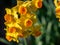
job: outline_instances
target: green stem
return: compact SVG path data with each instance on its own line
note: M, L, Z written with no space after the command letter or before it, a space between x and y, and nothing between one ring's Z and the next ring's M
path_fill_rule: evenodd
M27 45L27 42L25 38L24 39L24 45Z

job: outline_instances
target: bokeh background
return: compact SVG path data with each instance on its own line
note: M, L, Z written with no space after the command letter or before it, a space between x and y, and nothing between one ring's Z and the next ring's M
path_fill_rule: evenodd
M26 39L27 43L27 45L60 45L60 23L56 17L55 13L55 9L54 2L53 1L55 0L43 0L43 7L40 9L38 9L37 14L37 16L41 24L42 24L41 31L43 34L38 37L34 38L36 37L31 36ZM8 42L5 38L5 33L6 33L4 29L5 28L4 21L4 15L6 12L5 13L5 8L11 8L15 6L16 6L17 2L16 0L0 0L0 45L26 45L24 43L24 39L20 39L21 41L22 42L18 43L11 41L13 42ZM27 0L23 0L21 1L25 1Z

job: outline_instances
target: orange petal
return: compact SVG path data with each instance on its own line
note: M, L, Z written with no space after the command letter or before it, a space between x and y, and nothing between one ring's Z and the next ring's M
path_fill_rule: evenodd
M6 38L8 41L12 41L12 37L10 36L6 36Z
M26 7L22 6L19 7L19 12L20 14L24 14L24 16L27 12L27 11Z
M9 29L8 27L8 32L13 33L17 32L16 31L16 28L14 27L10 27Z

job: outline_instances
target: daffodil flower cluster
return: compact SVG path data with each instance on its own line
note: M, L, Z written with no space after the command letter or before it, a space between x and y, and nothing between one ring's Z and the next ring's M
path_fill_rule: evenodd
M56 14L56 18L59 18L59 23L60 21L60 0L54 0L54 2L56 9L55 8Z
M17 1L17 5L11 8L6 8L5 11L6 9L6 13L4 17L5 21L5 23L4 23L6 26L5 31L6 29L6 39L9 41L13 41L11 40L19 42L18 38L26 38L31 35L35 36L36 37L40 35L41 34L40 27L41 27L40 23L38 23L39 20L38 19L35 13L36 13L36 12L38 8L42 8L42 0L33 0L31 1L24 1L26 2L22 1Z

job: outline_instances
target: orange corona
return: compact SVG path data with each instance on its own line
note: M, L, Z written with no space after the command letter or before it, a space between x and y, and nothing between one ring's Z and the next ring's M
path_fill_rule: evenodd
M26 7L22 6L20 6L19 9L19 13L24 15L28 12L27 11Z
M28 19L26 19L24 23L25 26L27 27L31 27L32 25L32 20Z
M10 27L9 29L8 27L8 32L12 33L16 32L16 28L14 27Z
M40 0L36 0L35 5L36 8L42 8L42 1Z
M11 15L10 14L6 14L4 17L5 21L7 22L11 22L13 20Z

